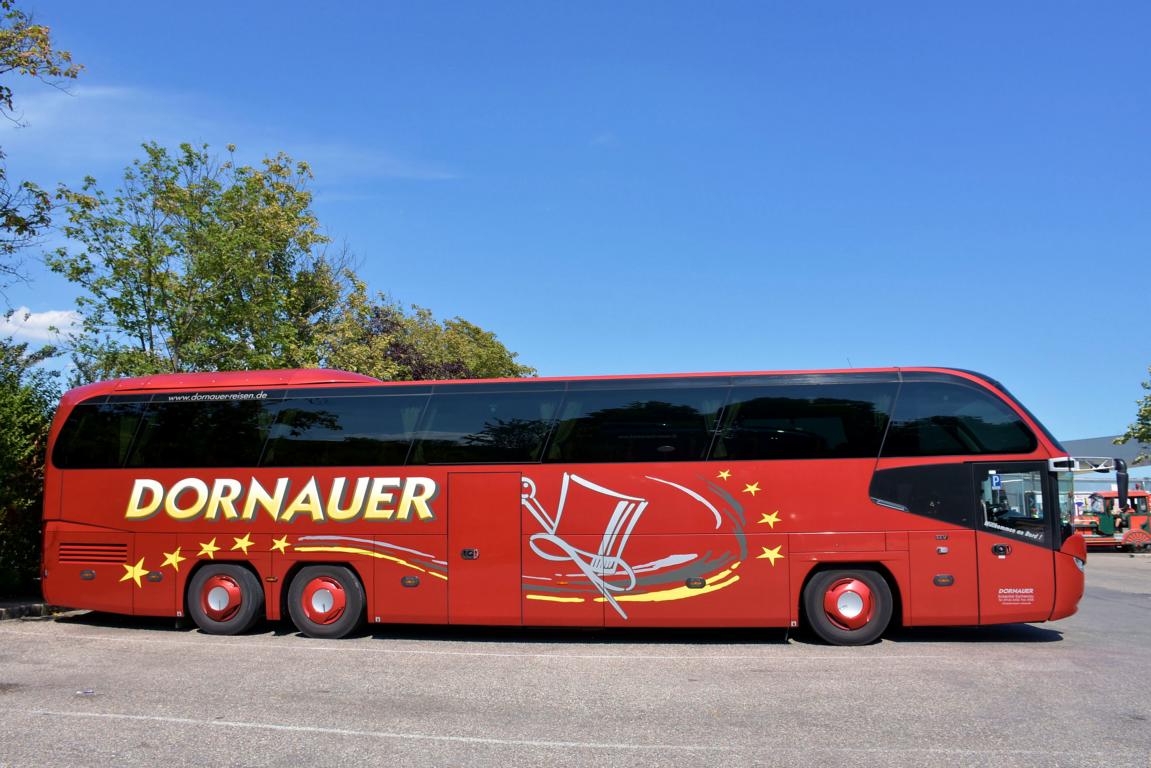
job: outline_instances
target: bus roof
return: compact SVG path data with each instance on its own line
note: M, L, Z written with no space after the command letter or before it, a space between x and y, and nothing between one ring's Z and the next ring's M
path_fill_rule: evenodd
M366 375L330 369L286 369L282 370L262 370L161 374L96 382L73 389L68 394L80 399L105 394L117 394L156 390L185 390L234 389L333 384L383 384L380 380Z
M406 381L386 382L366 375L331 369L290 369L159 374L97 382L79 387L69 392L80 399L103 394L121 394L157 390L238 389L319 385L361 384L389 386L452 384L485 384L519 382L614 381L680 378L704 378L778 376L805 376L886 374L898 379L903 373L932 373L947 374L991 384L998 389L997 382L981 374L961 369L938 367L889 367L840 369L634 374L590 376L556 376L552 377Z
M652 380L656 379L778 376L881 375L886 374L895 379L906 373L928 373L945 374L989 384L996 389L1002 389L998 382L979 373L963 369L927 366L917 367L855 368L844 369L701 372L512 378L399 381L388 382L365 375L332 369L290 369L157 374L140 377L116 379L85 385L71 391L86 397L102 394L117 394L156 390L237 389L318 385L363 384L389 386L453 384L482 384L539 382Z

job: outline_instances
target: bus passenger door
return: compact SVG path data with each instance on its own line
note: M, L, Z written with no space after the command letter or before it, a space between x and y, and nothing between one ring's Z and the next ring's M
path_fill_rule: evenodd
M1056 500L1044 495L1046 465L1038 462L997 462L974 465L976 496L979 501L976 523L976 545L980 585L980 624L989 624L1047 620L1052 613L1054 602L1054 540L1056 528L1050 518L1059 514Z
M449 473L448 492L448 602L449 624L519 625L521 620L520 510L521 478L519 473L504 472Z

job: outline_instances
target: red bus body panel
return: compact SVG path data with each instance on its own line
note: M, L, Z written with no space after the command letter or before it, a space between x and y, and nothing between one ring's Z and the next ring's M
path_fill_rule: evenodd
M989 554L993 536L874 503L868 492L876 468L946 462L947 457L893 461L862 459L460 466L61 470L48 466L45 496L44 593L51 603L140 615L183 615L187 579L204 562L239 562L253 569L265 586L268 617L281 618L285 584L303 563L343 563L354 569L366 588L368 621L591 626L795 626L800 621L802 587L816 570L839 565L876 568L888 578L906 626L1035 621L1070 615L1082 592L1082 576L1071 555L1009 540L1013 553L1027 550L1004 567ZM163 376L90 385L66 394L53 426L53 442L73 405L95 395L135 391L368 384L375 380L330 370ZM1009 460L1042 460L1060 454L1026 413L1020 413L1039 440L1035 453ZM986 388L982 379L947 369L915 369L962 376Z
M522 619L519 513L521 488L520 473L453 472L448 475L448 525L447 548L448 574L448 610L450 623L467 624L518 625Z

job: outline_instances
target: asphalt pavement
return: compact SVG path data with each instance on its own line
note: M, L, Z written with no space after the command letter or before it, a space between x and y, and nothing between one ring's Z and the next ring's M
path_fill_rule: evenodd
M0 766L379 766L712 766L1151 766L1151 697L1147 682L1147 651L1151 646L1151 556L1091 555L1087 592L1077 615L1053 624L953 629L899 630L872 647L835 648L777 631L597 631L392 627L337 641L308 640L281 623L244 637L217 637L175 627L172 621L83 614L0 622L0 701L6 724L0 740Z

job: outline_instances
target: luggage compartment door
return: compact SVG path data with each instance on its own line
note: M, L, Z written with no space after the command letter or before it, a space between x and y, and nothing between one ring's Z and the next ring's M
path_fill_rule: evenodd
M519 625L522 617L520 532L521 474L508 472L494 473L449 473L448 492L448 610L450 624Z

